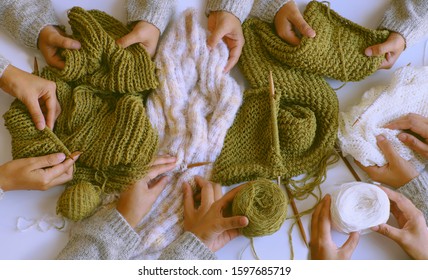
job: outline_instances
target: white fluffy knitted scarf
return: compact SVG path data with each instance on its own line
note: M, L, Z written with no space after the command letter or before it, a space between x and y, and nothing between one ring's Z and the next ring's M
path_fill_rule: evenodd
M193 177L197 175L210 178L211 164L187 169L187 165L202 162L214 162L221 151L227 131L232 124L236 114L242 102L242 90L234 79L228 74L224 74L223 70L228 59L228 50L223 41L211 51L207 48L207 35L205 29L198 24L195 10L188 9L171 28L159 46L158 53L155 61L158 69L160 86L154 93L149 96L147 103L147 112L153 126L159 132L160 142L160 153L173 155L177 157L178 168L173 173L172 179L160 196L149 214L137 228L142 239L141 245L135 254L133 258L153 259L158 257L163 249L183 233L183 200L182 186L183 182L194 184Z
M423 116L428 117L428 67L412 67L409 66L398 69L394 74L391 83L387 86L378 86L369 90L364 94L360 103L352 108L349 112L341 112L339 116L339 127L338 138L342 153L351 155L363 165L368 166L376 165L382 166L387 163L384 156L376 144L376 136L382 134L390 141L400 156L409 161L420 171L425 167L427 160L422 158L402 143L396 136L402 131L384 128L385 125L394 120L409 113L415 113Z

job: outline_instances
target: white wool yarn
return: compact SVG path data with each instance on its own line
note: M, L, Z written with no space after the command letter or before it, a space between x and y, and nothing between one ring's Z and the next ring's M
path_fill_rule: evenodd
M364 234L370 232L370 228L386 222L390 215L390 204L389 199L385 192L375 185L361 182L351 182L343 184L331 194L331 217L333 228L340 232L348 234L352 232L359 232L360 234Z
M351 155L364 166L382 166L387 163L385 158L381 151L376 144L376 136L381 134L385 136L388 141L391 142L395 150L406 160L410 161L419 172L425 167L427 160L421 157L401 142L396 136L402 131L384 128L385 125L394 120L410 113L415 113L423 116L428 117L428 96L427 92L428 84L428 67L415 67L407 66L397 70L394 74L391 83L387 86L381 86L375 87L365 92L360 103L347 112L341 112L339 115L339 125L338 138L340 147L344 155Z
M187 165L203 162L214 162L221 151L227 131L232 124L236 114L242 102L243 91L235 80L228 74L223 73L229 54L227 47L222 41L211 52L206 45L207 35L206 31L197 21L197 14L192 8L184 12L174 24L164 37L160 44L155 62L157 66L160 86L149 97L147 103L147 113L154 128L158 131L160 139L160 154L169 154L177 157L177 169L171 174L172 178L146 217L136 228L143 241L132 258L156 259L165 247L175 240L183 231L183 198L182 186L184 182L189 182L192 186L194 176L199 175L206 178L210 177L212 165L206 165L187 169Z

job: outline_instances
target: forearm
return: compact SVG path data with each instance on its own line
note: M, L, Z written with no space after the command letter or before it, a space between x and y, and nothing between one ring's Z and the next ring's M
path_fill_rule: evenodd
M3 74L6 69L10 64L10 63L7 59L0 55L0 79L1 79ZM0 80L0 84L1 86L1 82Z
M406 39L406 46L408 47L414 44L419 40L426 35L426 30L428 30L428 19L427 15L428 9L428 1L424 0L392 0L391 4L385 13L380 24L380 28L384 28L401 34Z
M184 232L181 236L168 246L163 252L159 258L161 260L211 260L216 259L215 254L204 245L195 235L190 232Z
M119 213L116 209L102 209L91 217L78 223L72 228L70 240L64 249L59 253L58 259L104 259L108 260L129 259L141 240L139 236L134 230Z
M159 29L161 33L163 33L172 15L175 5L175 0L166 0L162 1L150 0L128 0L128 8L127 6L128 14L128 21L129 23L142 20L151 23Z
M207 14L214 11L226 11L231 13L237 17L241 22L242 23L247 18L250 11L252 7L254 0L208 0L206 11Z
M424 170L419 176L413 179L408 183L397 190L411 200L416 207L423 212L426 221L428 222L428 173Z
M290 1L291 0L254 0L254 4L250 14L252 15L250 16L256 17L266 22L272 23L274 20L275 15L276 15L280 8Z

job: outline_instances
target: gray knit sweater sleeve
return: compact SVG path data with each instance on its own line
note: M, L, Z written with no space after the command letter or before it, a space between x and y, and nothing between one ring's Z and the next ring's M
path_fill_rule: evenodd
M150 23L157 27L161 33L163 33L171 17L174 10L175 4L175 0L161 0L163 1L155 0L128 0L128 4L127 8L128 14L128 22L133 22L142 20Z
M277 13L282 7L283 6L291 0L255 0L254 3L253 7L250 14L251 16L256 17L266 22L272 23Z
M405 38L407 47L411 46L428 34L428 1L424 0L392 0L392 3L385 13L381 22L380 27L399 33Z
M6 29L11 36L28 47L37 48L38 37L41 30L48 25L60 25L56 17L50 0L2 0L0 11L1 26Z
M404 195L412 201L418 209L420 209L423 213L428 224L428 172L424 170L419 176L415 178L405 185L399 188L398 191Z
M10 63L7 59L0 55L0 78L1 78L5 70L8 66Z
M141 240L139 236L116 209L103 208L92 216L75 224L72 229L70 239L66 246L59 254L58 259L76 259L80 260L97 259L95 260L103 259L112 260L125 259L129 259Z
M215 11L226 11L231 13L237 17L241 22L242 23L248 16L251 9L253 5L254 0L208 0L207 6L206 9L207 16L210 12Z
M195 235L190 232L185 232L178 238L172 243L164 250L159 259L164 260L211 260L216 259L215 254L204 245Z

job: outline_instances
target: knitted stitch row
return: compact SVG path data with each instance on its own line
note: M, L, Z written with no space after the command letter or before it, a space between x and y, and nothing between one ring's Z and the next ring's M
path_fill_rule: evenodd
M61 151L70 156L70 151L81 151L82 155L76 163L73 179L59 199L56 211L67 218L77 221L90 215L100 203L102 194L120 192L145 175L157 149L158 138L150 123L145 111L142 92L154 87L156 81L153 64L148 54L139 46L123 49L116 45L114 52L111 45L100 42L112 42L113 38L127 34L130 30L121 25L116 19L102 12L96 11L86 11L80 8L74 8L69 11L70 24L76 36L82 43L82 48L78 51L63 51L67 66L61 71L46 67L40 75L44 78L56 82L58 99L63 111L58 118L53 132L47 128L42 131L36 129L26 108L19 100L14 101L4 116L5 124L12 136L12 151L14 159L44 155ZM139 68L145 66L131 67L135 63L142 63L146 62L147 68ZM135 90L140 94L126 93L127 90ZM120 56L123 60L115 60L115 56ZM74 68L79 75L72 71Z

